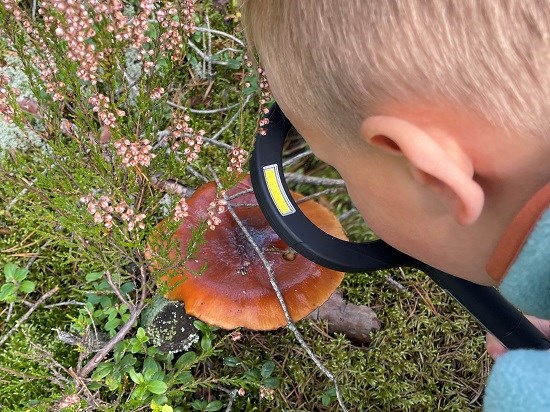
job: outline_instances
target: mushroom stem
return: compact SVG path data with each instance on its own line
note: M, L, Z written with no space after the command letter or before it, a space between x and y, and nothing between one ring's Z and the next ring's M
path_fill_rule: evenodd
M291 319L286 303L278 285L272 267L244 225L235 212L223 190L222 193L223 197L227 204L227 209L244 234L247 239L262 262L267 272L270 283L281 305L288 326L302 347L317 366L334 385L337 399L341 408L345 412L348 410L344 403L339 387L338 383L335 377L322 363L312 349L308 346L303 337ZM223 188L217 175L214 170L210 168L211 173L214 177L217 187L221 190Z

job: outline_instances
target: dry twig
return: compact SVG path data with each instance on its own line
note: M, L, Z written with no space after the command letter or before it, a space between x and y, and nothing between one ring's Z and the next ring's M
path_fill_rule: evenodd
M322 363L317 356L305 341L303 337L292 320L283 296L278 285L272 268L269 262L244 225L235 212L224 193L224 199L227 203L227 209L257 254L266 269L270 283L275 292L280 304L287 322L287 327L291 330L301 346L319 369L334 385L337 399L342 410L346 412L347 410L340 391L338 383L335 377ZM219 189L223 189L218 177L214 170L210 168Z
M0 348L4 344L15 331L29 318L31 314L49 298L54 295L59 290L59 286L55 286L55 287L41 296L38 301L33 304L29 309L16 323L0 340Z
M106 343L104 347L98 351L90 361L82 368L76 372L77 376L80 378L84 378L89 375L114 347L117 343L123 339L130 330L138 318L145 305L145 301L147 294L147 280L145 268L142 264L140 267L141 283L140 281L142 287L140 296L136 305L130 304L129 302L125 301L129 306L130 314L129 320L125 323L114 337ZM119 300L122 293L114 283L110 285L119 291L114 290Z

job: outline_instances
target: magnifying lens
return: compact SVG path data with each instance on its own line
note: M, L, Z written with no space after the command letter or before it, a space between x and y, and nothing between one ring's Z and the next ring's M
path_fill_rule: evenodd
M513 306L503 298L495 288L480 285L458 278L434 268L399 251L381 240L364 243L347 242L327 234L312 223L301 211L290 194L283 171L282 162L283 145L288 132L292 125L277 105L275 104L268 115L269 121L265 136L257 136L251 159L250 170L252 185L260 208L275 232L294 250L315 263L336 270L351 273L366 272L403 266L420 269L428 275L441 287L450 294L484 327L509 349L525 348L536 349L550 349L550 342Z

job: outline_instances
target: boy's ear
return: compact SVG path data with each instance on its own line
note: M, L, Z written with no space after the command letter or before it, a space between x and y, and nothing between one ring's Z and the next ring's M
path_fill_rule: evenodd
M406 120L391 116L372 116L363 121L361 129L362 138L377 149L382 150L393 155L404 157L411 165L414 179L421 184L428 186L447 207L457 222L463 225L469 225L474 223L480 215L484 204L484 194L482 188L474 179L474 168L471 160L462 150L458 144L448 138L436 138L421 128Z

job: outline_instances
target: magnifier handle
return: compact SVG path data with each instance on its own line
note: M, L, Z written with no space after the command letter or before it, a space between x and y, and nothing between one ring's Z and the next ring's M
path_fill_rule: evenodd
M533 349L546 350L550 349L550 341L519 311L502 297L500 293L494 288L476 284L450 275L430 267L422 268L437 284L455 298L485 329L491 333L505 346L509 349Z

